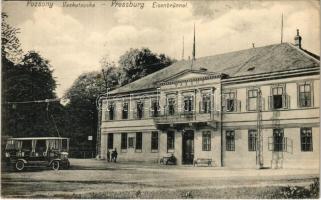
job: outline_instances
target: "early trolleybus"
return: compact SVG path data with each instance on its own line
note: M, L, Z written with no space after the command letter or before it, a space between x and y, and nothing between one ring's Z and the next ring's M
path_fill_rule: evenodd
M5 153L6 158L8 163L12 165L17 171L21 171L28 167L51 167L54 171L63 168L69 168L70 164L68 159L69 143L69 138L55 137L31 137L29 138L9 138L6 144Z

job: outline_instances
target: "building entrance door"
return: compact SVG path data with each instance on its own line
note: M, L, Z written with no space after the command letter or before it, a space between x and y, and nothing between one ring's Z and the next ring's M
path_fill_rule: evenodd
M188 131L184 131L182 137L182 164L193 164L194 156L194 131L192 130L186 130Z

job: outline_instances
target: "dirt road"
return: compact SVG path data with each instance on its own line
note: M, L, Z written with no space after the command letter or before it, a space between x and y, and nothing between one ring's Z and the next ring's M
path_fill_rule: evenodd
M71 159L72 168L68 170L63 170L55 171L43 169L33 170L28 170L24 172L2 172L2 197L22 197L31 198L35 197L56 198L54 197L67 198L194 198L222 198L226 197L231 198L235 197L244 198L257 198L263 195L271 193L271 190L275 190L280 186L294 185L307 186L312 183L314 178L319 176L319 170L282 169L278 170L266 169L262 170L248 169L232 169L208 167L174 166L163 166L148 164L126 163L106 163L106 161Z

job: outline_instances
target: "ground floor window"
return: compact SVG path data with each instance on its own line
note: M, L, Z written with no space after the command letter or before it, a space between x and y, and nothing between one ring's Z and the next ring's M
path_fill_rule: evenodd
M113 133L109 133L108 136L107 142L108 140L107 145L108 149L113 149L113 137L114 139L113 135L114 137Z
M127 133L121 133L121 149L127 149Z
M226 151L235 151L235 134L234 130L227 130L226 133Z
M255 130L249 130L248 133L248 151L256 151L256 147L257 131Z
M284 149L284 130L282 129L273 129L273 141L274 151L283 151Z
M211 151L211 132L209 131L203 131L202 134L202 150L205 151Z
M175 132L173 131L168 131L167 134L167 150L172 150L174 149L175 139Z
M301 151L313 151L312 134L312 128L302 128L300 129L301 141Z
M158 150L158 133L159 132L155 131L153 133L152 131L151 140L151 150Z
M142 132L137 132L136 135L136 149L141 150L142 148Z

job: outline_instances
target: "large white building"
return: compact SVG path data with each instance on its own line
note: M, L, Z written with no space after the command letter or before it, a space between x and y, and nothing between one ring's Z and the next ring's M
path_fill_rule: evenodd
M305 50L301 46L301 38L298 33L295 39L295 44L285 43L266 46L189 60L183 60L175 63L170 66L117 89L109 93L107 98L102 99L102 110L99 146L101 158L106 158L106 150L117 148L119 160L153 162L157 163L164 156L172 154L177 158L177 164L192 164L194 160L200 158L213 160L217 166L238 167L309 168L319 168L319 132L320 120L319 116L320 68L319 56Z

